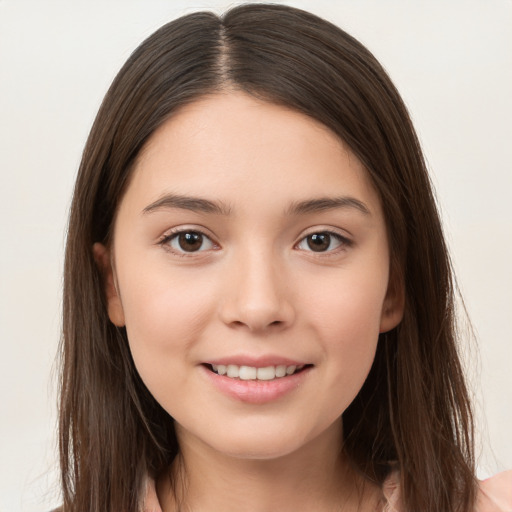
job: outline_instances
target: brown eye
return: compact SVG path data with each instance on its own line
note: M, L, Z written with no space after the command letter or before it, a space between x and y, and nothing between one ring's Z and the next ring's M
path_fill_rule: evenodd
M174 234L166 238L162 243L168 244L175 253L188 253L201 252L205 250L212 249L214 246L213 242L207 236L200 232L196 231L183 231Z
M312 233L303 238L297 245L297 248L306 251L310 251L319 253L324 252L332 252L344 246L348 247L351 246L351 241L348 239L334 232L319 232L315 233Z
M318 252L322 252L328 250L330 246L331 242L331 238L330 234L326 233L316 233L306 237L308 247L313 251Z
M203 237L200 233L194 232L188 232L186 233L180 233L178 236L178 242L181 249L187 252L192 252L196 251L200 249L203 243Z

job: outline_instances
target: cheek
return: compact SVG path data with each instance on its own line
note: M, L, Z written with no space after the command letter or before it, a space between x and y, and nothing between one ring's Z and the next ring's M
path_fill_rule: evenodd
M328 338L338 338L340 342L352 340L363 340L377 337L379 330L383 305L387 289L387 271L371 272L368 268L342 270L333 274L330 278L323 281L322 286L313 287L308 285L308 293L301 292L307 297L312 320L322 329Z
M157 383L186 377L183 364L191 357L191 349L198 336L208 322L214 310L211 291L206 286L198 287L196 281L175 276L161 279L166 274L154 266L151 272L140 273L137 277L127 281L129 287L120 290L126 322L127 333L131 351L136 367L144 382L152 392L156 390Z
M368 374L374 359L379 336L381 314L387 283L380 274L362 278L352 275L338 280L339 285L326 286L323 292L310 296L311 312L311 323L316 331L317 338L323 342L324 359L323 363L328 370L329 378L328 385L333 402L333 407L341 407L340 414L357 395Z

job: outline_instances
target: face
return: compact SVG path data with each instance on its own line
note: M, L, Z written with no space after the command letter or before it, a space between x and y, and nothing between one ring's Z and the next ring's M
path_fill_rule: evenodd
M138 372L154 397L176 421L179 443L196 442L215 451L239 457L268 458L290 454L323 435L340 435L342 413L360 390L374 358L379 333L393 328L401 319L400 301L389 290L389 258L386 228L379 200L361 163L332 132L319 123L299 113L234 92L209 96L183 108L155 132L139 157L129 185L117 211L112 248L95 245L96 260L106 268L109 316L117 326L126 326L130 347Z

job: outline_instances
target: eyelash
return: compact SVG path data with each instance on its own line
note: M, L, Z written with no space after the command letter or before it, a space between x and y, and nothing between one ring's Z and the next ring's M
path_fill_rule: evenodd
M339 245L336 248L324 251L316 251L312 249L305 252L327 256L333 255L343 250L352 246L353 245L353 241L346 237L336 232L327 230L317 230L319 231L314 231L307 234L294 246L298 248L300 244L307 243L309 237L318 236L329 236L329 247L331 244L333 239L336 240Z
M206 239L213 246L210 248L218 248L218 246L211 238L202 231L198 229L186 229L181 228L174 230L164 236L158 243L162 246L167 250L180 257L189 257L197 254L205 250L192 251L188 251L181 249L171 247L171 242L175 240L179 240L179 235L199 235L202 239L201 247Z
M198 229L184 229L180 228L169 233L162 238L158 243L167 250L181 257L189 257L213 248L214 249L219 247L211 238L202 231ZM329 247L334 239L339 244L336 248L324 251L316 251L309 246L310 250L302 249L306 252L327 256L335 254L353 245L353 241L344 236L336 232L327 230L317 230L309 233L302 237L297 244L294 245L294 248L298 248L302 243L308 243L308 238L315 236L329 236ZM201 247L196 251L187 251L183 249L173 248L170 243L175 240L179 240L179 235L199 235L201 238ZM200 250L206 239L212 247Z

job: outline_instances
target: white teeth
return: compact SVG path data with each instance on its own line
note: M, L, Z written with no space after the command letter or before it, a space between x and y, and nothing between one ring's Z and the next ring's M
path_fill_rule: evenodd
M276 366L275 375L276 377L280 378L285 376L286 374L286 366L284 365L278 365L280 366Z
M292 365L292 366L287 367L286 369L286 373L289 375L293 374L296 370L297 367Z
M227 365L227 376L231 378L238 378L239 376L239 369L240 367L236 365Z
M214 371L220 375L225 375L227 372L227 366L223 365L215 365L213 364L211 365Z
M211 365L214 372L232 378L238 378L241 380L264 380L268 381L276 378L280 378L294 374L298 370L302 369L303 365L298 366L294 365L286 366L287 365L270 366L258 368L249 366L227 365Z
M247 366L240 366L239 373L239 378L242 380L252 380L256 379L258 370L256 368Z
M270 366L268 367L258 368L257 371L257 376L258 380L273 380L276 376L275 368L274 366Z

